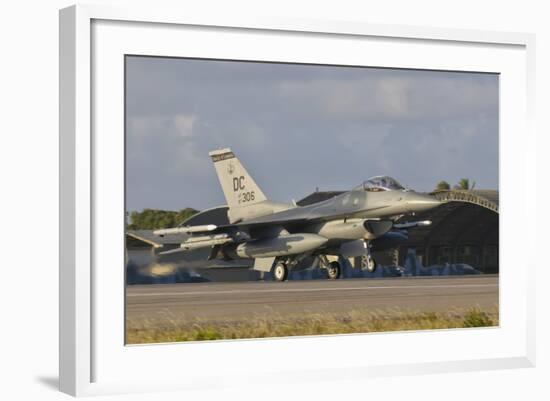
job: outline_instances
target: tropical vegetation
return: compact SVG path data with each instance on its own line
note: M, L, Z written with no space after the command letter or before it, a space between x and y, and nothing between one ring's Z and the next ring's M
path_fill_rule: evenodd
M187 208L177 211L172 211L152 209L145 209L141 212L133 211L130 214L130 220L127 228L132 230L149 229L149 230L174 227L185 221L187 219L197 213L199 211L192 208Z

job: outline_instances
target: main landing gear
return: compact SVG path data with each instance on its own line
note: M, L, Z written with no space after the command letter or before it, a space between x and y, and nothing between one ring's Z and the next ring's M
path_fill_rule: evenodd
M375 260L369 252L368 254L363 256L362 259L362 266L363 270L365 270L370 273L374 273L375 272L377 268L377 264Z
M330 262L326 269L328 279L333 279L331 280L337 279L340 277L341 273L341 267L339 262L335 261L331 262Z
M277 262L273 268L272 272L273 278L276 281L281 282L287 280L288 276L288 268L287 266L284 262L281 261Z
M337 261L328 262L329 261L326 255L319 255L318 258L319 258L320 268L325 270L327 278L333 280L340 278L342 270L341 264Z

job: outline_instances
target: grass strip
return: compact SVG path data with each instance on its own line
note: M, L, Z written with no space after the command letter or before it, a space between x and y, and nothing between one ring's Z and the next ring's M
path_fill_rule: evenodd
M382 332L443 329L498 326L498 307L490 310L474 308L464 310L456 309L444 313L407 311L396 308L377 310L356 309L344 314L328 313L305 314L296 316L281 316L277 314L266 314L252 316L246 319L234 320L208 320L195 318L191 319L166 313L156 319L127 319L127 344L134 344L234 339L280 337L337 334Z

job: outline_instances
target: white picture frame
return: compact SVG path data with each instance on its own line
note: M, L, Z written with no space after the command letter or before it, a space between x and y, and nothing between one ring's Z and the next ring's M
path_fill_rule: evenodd
M236 386L243 375L259 384L268 382L273 373L288 381L370 377L535 366L533 252L514 256L509 248L531 249L528 238L514 238L514 229L523 226L534 232L536 210L529 205L525 188L535 188L535 139L531 124L534 96L534 36L529 34L368 24L357 22L302 20L267 18L224 18L147 8L118 9L105 6L76 6L60 11L60 390L73 395L86 395L168 390L207 389L215 379L217 386ZM119 339L124 327L123 310L122 269L105 269L107 260L118 266L123 253L121 183L123 177L123 88L121 84L123 54L138 54L268 60L326 62L367 65L362 52L351 52L357 46L366 46L373 54L368 65L385 67L488 71L501 74L500 192L501 238L500 327L484 329L230 341L126 347ZM417 351L392 347L393 356L385 350L389 341L398 342L404 337ZM198 46L185 48L181 39L192 36ZM309 54L297 51L307 44L313 51ZM348 351L373 347L368 353ZM215 43L223 36L224 48ZM443 345L452 339L453 347ZM322 45L323 51L313 52Z

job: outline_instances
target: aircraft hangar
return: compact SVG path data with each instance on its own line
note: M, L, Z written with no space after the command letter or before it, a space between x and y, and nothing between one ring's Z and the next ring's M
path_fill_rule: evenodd
M499 269L499 196L496 190L446 190L433 193L438 199L447 202L430 212L415 217L422 219L426 218L433 222L430 226L410 230L408 241L399 248L399 261L402 266L407 248L415 248L418 256L422 258L422 262L424 266L462 263L470 265L483 273L498 273Z

